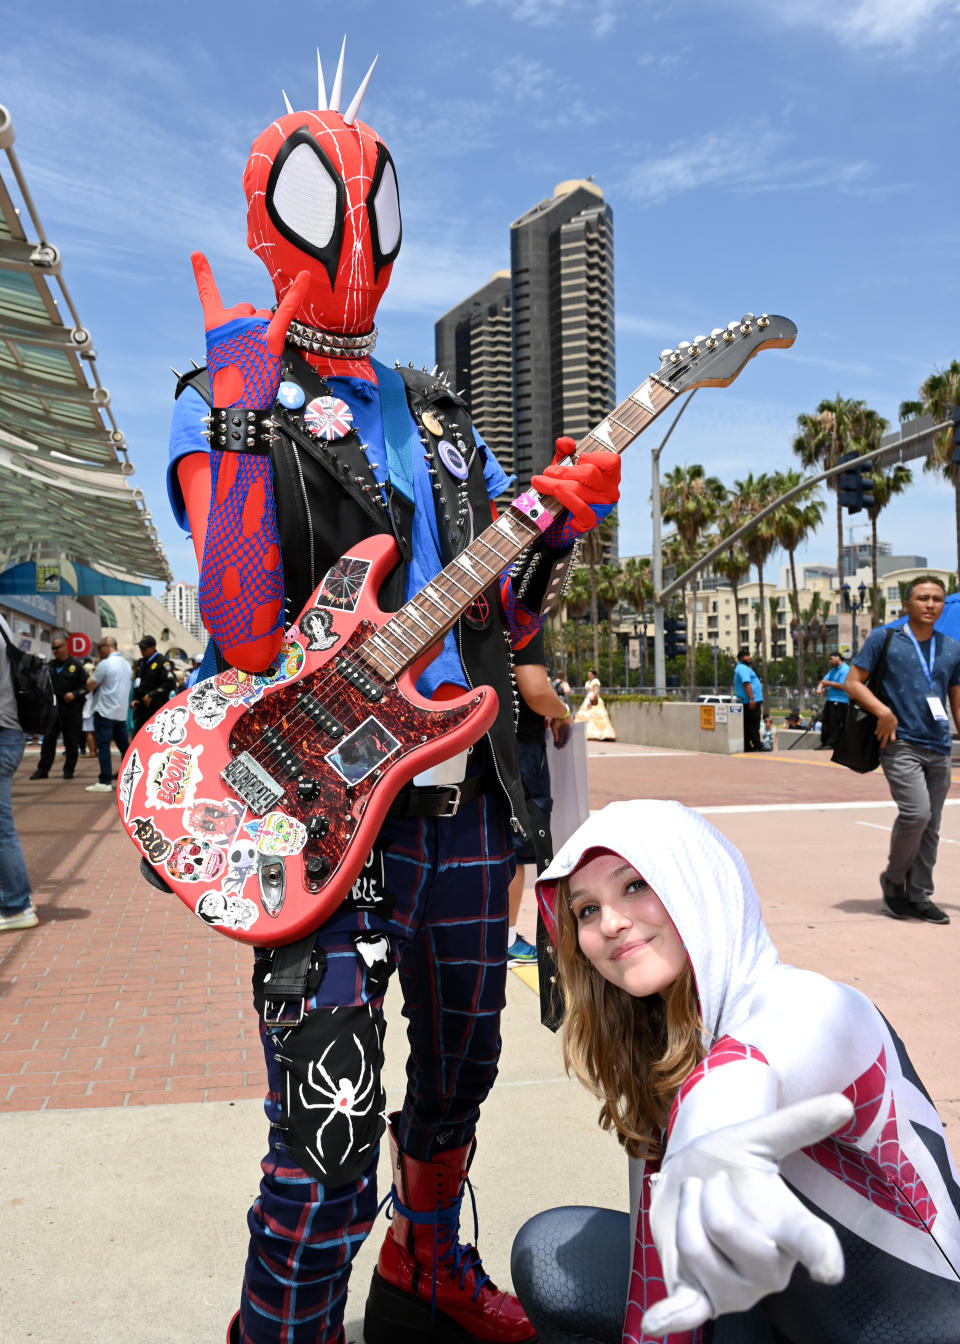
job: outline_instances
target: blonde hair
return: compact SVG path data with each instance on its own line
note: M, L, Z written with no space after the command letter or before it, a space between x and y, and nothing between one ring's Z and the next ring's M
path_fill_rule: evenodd
M652 1159L662 1154L658 1133L666 1130L670 1107L679 1088L706 1053L694 979L689 961L665 994L637 998L604 979L580 951L577 923L569 904L569 879L561 878L556 887L555 909L558 979L564 1002L563 1049L565 1066L602 1102L599 1117L601 1128L615 1131L619 1142L632 1157Z

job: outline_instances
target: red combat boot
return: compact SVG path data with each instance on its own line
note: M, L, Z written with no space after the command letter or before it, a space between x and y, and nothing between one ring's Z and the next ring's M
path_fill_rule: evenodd
M429 1162L417 1161L398 1148L395 1131L397 1115L393 1115L388 1128L393 1175L393 1216L373 1276L365 1310L364 1335L367 1344L535 1344L537 1335L517 1298L499 1290L484 1272L475 1247L461 1245L457 1239L460 1203L475 1143L436 1156Z

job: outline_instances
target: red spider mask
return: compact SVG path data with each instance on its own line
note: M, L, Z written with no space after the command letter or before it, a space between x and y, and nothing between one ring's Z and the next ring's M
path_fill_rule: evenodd
M355 118L370 72L346 113L339 112L343 51L328 110L287 113L264 130L254 142L242 179L248 206L248 246L267 266L279 301L300 270L309 269L313 282L296 318L308 325L336 333L368 333L401 245L401 226L395 169L389 151L374 130ZM321 109L327 106L321 71L319 80Z

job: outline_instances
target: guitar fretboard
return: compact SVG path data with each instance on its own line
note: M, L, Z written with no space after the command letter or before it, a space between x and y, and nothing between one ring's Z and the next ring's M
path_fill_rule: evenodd
M390 618L359 650L359 657L385 680L392 680L440 641L485 589L506 570L541 533L540 527L512 503L502 516L480 534L471 544ZM576 445L577 456L603 449L621 453L678 395L654 377L649 378ZM551 520L559 516L564 507L552 498L530 491L526 497L536 499Z

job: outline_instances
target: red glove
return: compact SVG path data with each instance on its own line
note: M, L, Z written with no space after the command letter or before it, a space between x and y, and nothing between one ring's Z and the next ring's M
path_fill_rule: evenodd
M569 531L575 534L582 534L592 529L608 515L619 499L621 464L619 454L602 449L584 454L576 464L563 465L563 460L573 452L575 444L571 438L563 437L557 440L554 460L542 474L532 477L531 486L542 494L552 496L570 512Z

